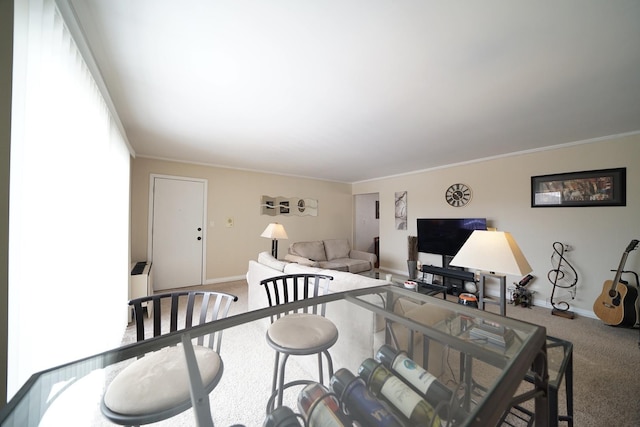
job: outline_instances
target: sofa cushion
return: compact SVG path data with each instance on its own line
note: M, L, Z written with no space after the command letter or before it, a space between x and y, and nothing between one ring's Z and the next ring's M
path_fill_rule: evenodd
M307 258L297 255L290 254L286 254L284 259L289 262L296 263L300 264L301 265L313 267L318 267L319 265L318 261L313 261Z
M326 261L327 259L325 252L324 242L320 241L313 241L311 242L296 242L291 245L289 251L291 254L301 256L309 259L313 261Z
M289 275L290 274L325 274L321 272L325 271L320 268L302 265L294 263L290 263L285 266L284 273Z
M285 262L278 260L269 253L265 251L258 254L258 262L265 265L269 267L283 272L286 264Z
M335 259L344 258L349 258L350 248L349 243L347 239L333 239L329 240L323 240L324 248L326 255L326 260L330 261Z
M369 261L347 258L340 258L329 261L325 261L318 263L321 268L331 269L340 271L344 271L356 274L361 272L371 270L371 265Z
M332 261L323 261L319 263L319 267L321 268L347 272L349 271L349 268L347 264L341 260L336 260Z
M373 287L387 285L391 283L384 280L376 279L362 275L354 274L342 271L337 271L329 269L319 271L320 274L332 276L333 278L329 286L331 293L341 292L351 290Z

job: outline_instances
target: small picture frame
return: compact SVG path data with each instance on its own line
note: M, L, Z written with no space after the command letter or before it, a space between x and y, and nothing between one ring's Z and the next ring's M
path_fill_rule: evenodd
M626 168L616 168L536 176L531 177L531 207L578 207L601 206L626 206Z

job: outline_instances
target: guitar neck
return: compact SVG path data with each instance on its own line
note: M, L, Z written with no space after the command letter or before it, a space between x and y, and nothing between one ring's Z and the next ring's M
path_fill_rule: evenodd
M620 278L628 257L628 252L625 251L622 256L619 266L616 272L616 274L611 286L611 290L615 290L615 288L619 282Z

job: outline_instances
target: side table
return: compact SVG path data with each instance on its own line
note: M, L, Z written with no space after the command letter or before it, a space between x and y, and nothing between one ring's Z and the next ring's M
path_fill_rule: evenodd
M549 378L548 382L549 416L549 426L557 427L560 420L566 422L569 427L573 427L573 345L571 342L547 335L547 350L548 370ZM558 400L558 392L564 377L565 383L566 415L559 415ZM529 372L525 377L526 382L534 383L535 379L533 373Z
M494 304L499 305L500 311L500 315L506 316L506 282L504 279L500 280L500 294L499 301L495 301L487 298L486 295L485 285L487 277L495 277L497 276L490 273L482 273L480 276L480 280L478 284L478 291L479 295L478 302L479 307L481 310L485 310L485 304Z

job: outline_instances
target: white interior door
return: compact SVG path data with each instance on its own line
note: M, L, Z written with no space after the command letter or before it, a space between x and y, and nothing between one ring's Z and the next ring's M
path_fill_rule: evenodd
M204 225L205 211L206 181L157 177L152 177L152 207L151 251L154 291L198 285L203 284L204 272L204 253L205 229Z

